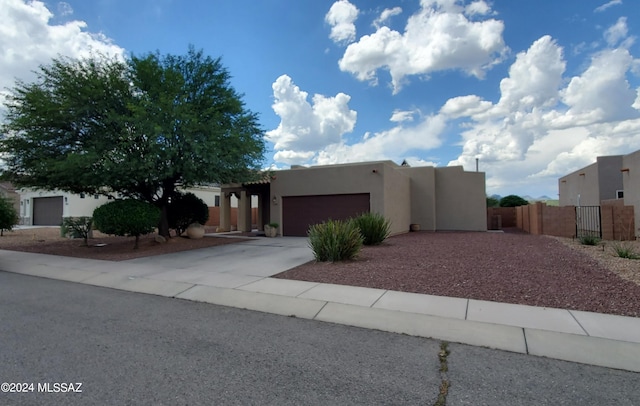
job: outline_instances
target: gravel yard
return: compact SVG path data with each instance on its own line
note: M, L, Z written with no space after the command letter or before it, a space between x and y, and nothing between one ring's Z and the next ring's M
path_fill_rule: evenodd
M414 232L391 237L380 246L364 247L357 260L340 263L319 263L311 262L277 275L278 278L340 284L428 294L605 313L640 317L640 260L621 259L613 255L610 241L603 246L584 246L570 239L531 235L511 230L504 233L462 232ZM163 244L156 243L152 235L141 238L140 250L133 250L133 238L104 236L98 232L90 242L91 247L80 247L81 241L60 237L59 228L38 228L12 231L6 231L0 239L0 249L5 249L117 261L237 242L242 239L207 237L197 240L176 237ZM633 242L636 252L640 252L640 243ZM94 246L102 243L107 245L101 247Z
M364 247L357 260L340 263L308 263L275 276L280 278L349 285L418 293L548 307L589 311L640 317L640 260L627 260L613 257L608 247L604 252L601 246L583 246L572 240L514 232L497 233L467 232L418 232L393 236L380 246Z

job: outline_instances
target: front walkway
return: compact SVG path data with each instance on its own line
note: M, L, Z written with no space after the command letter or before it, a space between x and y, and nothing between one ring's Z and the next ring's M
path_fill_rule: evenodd
M312 260L313 256L305 238L282 237L277 239L259 238L245 242L120 262L102 261L0 250L0 270L129 291L172 297L246 309L431 338L626 370L640 372L640 318L627 317L454 298L407 293L375 289L269 278L275 274Z

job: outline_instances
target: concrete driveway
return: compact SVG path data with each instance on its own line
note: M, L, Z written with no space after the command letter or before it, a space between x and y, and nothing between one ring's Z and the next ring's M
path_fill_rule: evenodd
M305 263L314 259L306 237L279 237L277 238L254 238L249 241L163 255L136 259L120 262L125 265L124 273L129 269L131 276L143 276L162 280L186 282L221 287L233 288L268 277Z

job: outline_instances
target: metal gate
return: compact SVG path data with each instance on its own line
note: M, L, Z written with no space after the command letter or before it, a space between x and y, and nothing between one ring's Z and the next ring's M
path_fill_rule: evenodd
M601 215L600 206L579 206L575 208L576 210L576 235L578 238L585 237L595 237L602 238L601 220Z

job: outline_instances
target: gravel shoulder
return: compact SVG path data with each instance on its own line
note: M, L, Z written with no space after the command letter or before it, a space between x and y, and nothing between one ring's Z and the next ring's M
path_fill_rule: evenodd
M339 263L308 263L275 276L279 278L367 287L425 294L586 311L640 317L640 261L614 258L608 246L585 247L572 240L514 232L497 233L465 232L418 232L393 236L380 246L364 247L357 260Z

